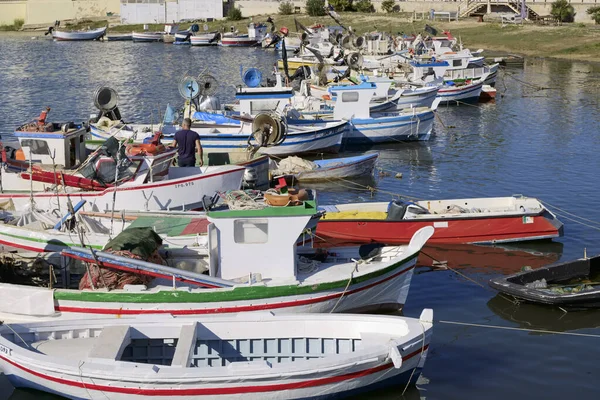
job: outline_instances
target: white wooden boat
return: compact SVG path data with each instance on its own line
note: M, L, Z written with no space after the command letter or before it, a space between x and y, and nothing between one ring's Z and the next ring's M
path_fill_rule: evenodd
M207 46L218 45L218 38L219 32L210 32L212 33L196 34L189 38L190 44L193 46Z
M224 34L221 38L220 45L224 47L247 47L258 46L262 41L265 37L267 32L267 26L262 23L256 24L252 22L248 25L248 34Z
M174 399L277 399L336 398L381 387L398 386L400 390L417 381L425 362L432 335L433 311L425 308L419 319L395 316L344 315L274 315L270 313L206 318L131 318L31 323L0 327L0 367L14 386L37 389L74 399Z
M166 249L169 267L124 257L106 252L77 248L63 250L56 261L45 257L49 269L52 264L52 287L36 287L13 283L0 283L0 319L6 321L22 321L55 318L82 318L144 314L171 314L179 316L272 310L285 313L364 311L382 308L399 309L405 303L418 253L433 232L432 226L419 231L408 245L391 247L333 248L325 251L297 246L298 239L307 227L313 228L319 216L315 201L305 201L302 205L291 207L269 207L257 210L234 210L209 213L208 238L208 254L190 254L190 249ZM79 291L80 285L89 286L84 274L88 268L80 263L100 264L106 270L148 275L153 278L143 285L126 285L108 291L101 285Z
M283 175L292 177L296 181L303 182L310 182L329 181L339 179L345 179L363 176L372 175L378 157L378 153L372 153L356 156L309 161L300 159L297 157L288 157L278 162L277 168L271 172L273 176Z
M133 38L132 33L125 33L121 34L110 34L106 36L105 35L105 40L108 41L129 41L133 40Z
M365 82L359 85L335 86L329 87L329 91L335 98L335 103L333 117L337 119L350 119L350 128L344 138L345 142L351 144L425 140L429 139L433 126L435 109L438 104L433 104L433 109L424 107L407 109L393 112L371 113L369 105L375 93L375 83Z
M143 31L145 32L132 32L132 38L133 42L138 42L136 43L145 42L159 42L163 41L163 38L164 32L147 32Z
M95 29L79 31L68 31L52 29L52 36L55 41L83 41L98 40L106 34L107 27L104 27Z
M46 210L60 209L66 211L69 200L75 203L85 199L85 211L99 211L128 209L151 210L171 209L175 210L201 208L204 196L212 197L219 190L239 189L245 167L234 165L183 168L169 167L176 152L161 145L133 145L128 150L122 146L118 152L124 153L120 161L118 174L116 156L104 157L98 153L87 159L85 144L85 129L72 123L62 124L44 124L34 121L18 128L14 133L21 146L21 154L28 154L27 161L5 159L6 168L0 170L2 185L0 200L9 202L18 210L29 207L33 201L39 209Z

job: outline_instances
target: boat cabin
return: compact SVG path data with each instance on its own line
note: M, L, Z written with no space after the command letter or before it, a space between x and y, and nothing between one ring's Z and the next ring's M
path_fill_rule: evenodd
M317 208L315 201L304 201L302 205L283 207L269 207L259 210L237 210L209 212L208 241L210 260L209 275L223 279L238 279L242 277L260 280L258 274L262 277L290 279L295 282L297 274L296 248L298 239L307 227L318 220ZM257 263L261 267L257 271Z
M261 40L266 36L267 32L267 25L262 23L256 24L251 22L248 26L248 37L252 39Z
M334 111L334 119L370 118L370 104L377 91L377 85L372 82L364 82L358 85L350 85L330 86L328 90L335 102Z
M79 124L75 124L71 122L62 124L54 123L47 123L41 124L37 121L20 126L14 131L14 135L20 143L22 154L17 151L16 158L22 161L29 160L36 163L61 166L67 169L71 168L83 162L87 158L85 143L86 128Z
M448 62L444 61L437 61L428 63L412 62L409 64L413 67L413 71L411 81L415 82L432 83L439 80L443 78L449 66Z
M277 110L282 112L284 107L288 104L290 99L294 96L294 91L292 87L283 86L282 79L280 74L276 74L276 85L273 87L238 87L235 98L239 103L239 109L240 115L244 115L253 116L260 112Z

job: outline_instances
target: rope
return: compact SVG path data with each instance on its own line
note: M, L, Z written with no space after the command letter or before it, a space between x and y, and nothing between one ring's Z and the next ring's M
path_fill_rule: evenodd
M560 212L574 217L578 219L592 223L600 226L600 222L581 217L575 214L569 212L556 206L544 201L540 201L544 206L553 208L560 211Z
M355 263L355 267L352 270L348 281L345 288L344 289L341 296L338 299L336 303L330 312L330 314L334 312L346 293L351 283L355 271L358 271L358 263Z
M455 325L495 329L517 331L536 333L541 333L563 335L569 336L586 337L600 338L600 334L591 334L571 332L566 332L549 330L512 327L493 325L470 323L455 321L449 321L439 320L438 323Z
M24 340L9 324L5 324L4 321L0 321L0 325L1 325L5 326L15 334L27 347L31 347L30 344L29 344L25 341Z
M450 267L445 263L447 269L451 271L469 281L485 289L487 289L487 287L471 278ZM422 250L421 249L420 253L428 257L434 261L441 264L445 264L430 255L429 255Z
M422 322L420 320L419 322L422 329L422 346L421 351L419 357L419 361L418 361L416 366L412 370L411 374L403 391L402 390L402 395L403 397L410 384L413 377L414 373L418 367L420 362L421 362L423 355L424 350L425 352L425 329Z

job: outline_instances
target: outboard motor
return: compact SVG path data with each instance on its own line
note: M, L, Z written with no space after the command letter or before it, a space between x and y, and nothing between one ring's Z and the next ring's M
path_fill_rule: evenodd
M407 208L409 204L401 200L394 200L389 203L388 207L386 220L393 221L399 221L403 219L406 213Z

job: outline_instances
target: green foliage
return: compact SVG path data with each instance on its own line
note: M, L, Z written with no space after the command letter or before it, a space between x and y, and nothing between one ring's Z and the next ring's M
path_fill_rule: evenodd
M13 24L11 25L0 25L0 31L17 31L21 29L24 24L25 20L18 18L13 20Z
M571 22L574 20L575 12L573 6L566 0L555 0L551 5L551 15L555 18L560 22Z
M307 0L306 3L306 12L311 16L322 16L326 15L325 6L325 0Z
M293 14L295 9L294 4L290 1L284 1L280 3L278 10L280 15L289 15Z
M600 24L600 6L595 6L587 9L587 14L589 14L596 24Z
M238 21L242 19L242 13L240 9L235 7L231 7L228 12L227 17L228 20L231 21Z
M395 4L395 0L383 0L381 4L383 11L390 13L394 11Z
M331 5L337 13L338 12L349 11L353 11L352 4L352 0L329 0L329 5Z
M375 9L371 1L372 0L358 0L354 5L355 9L359 12L366 13L370 13L375 12Z

